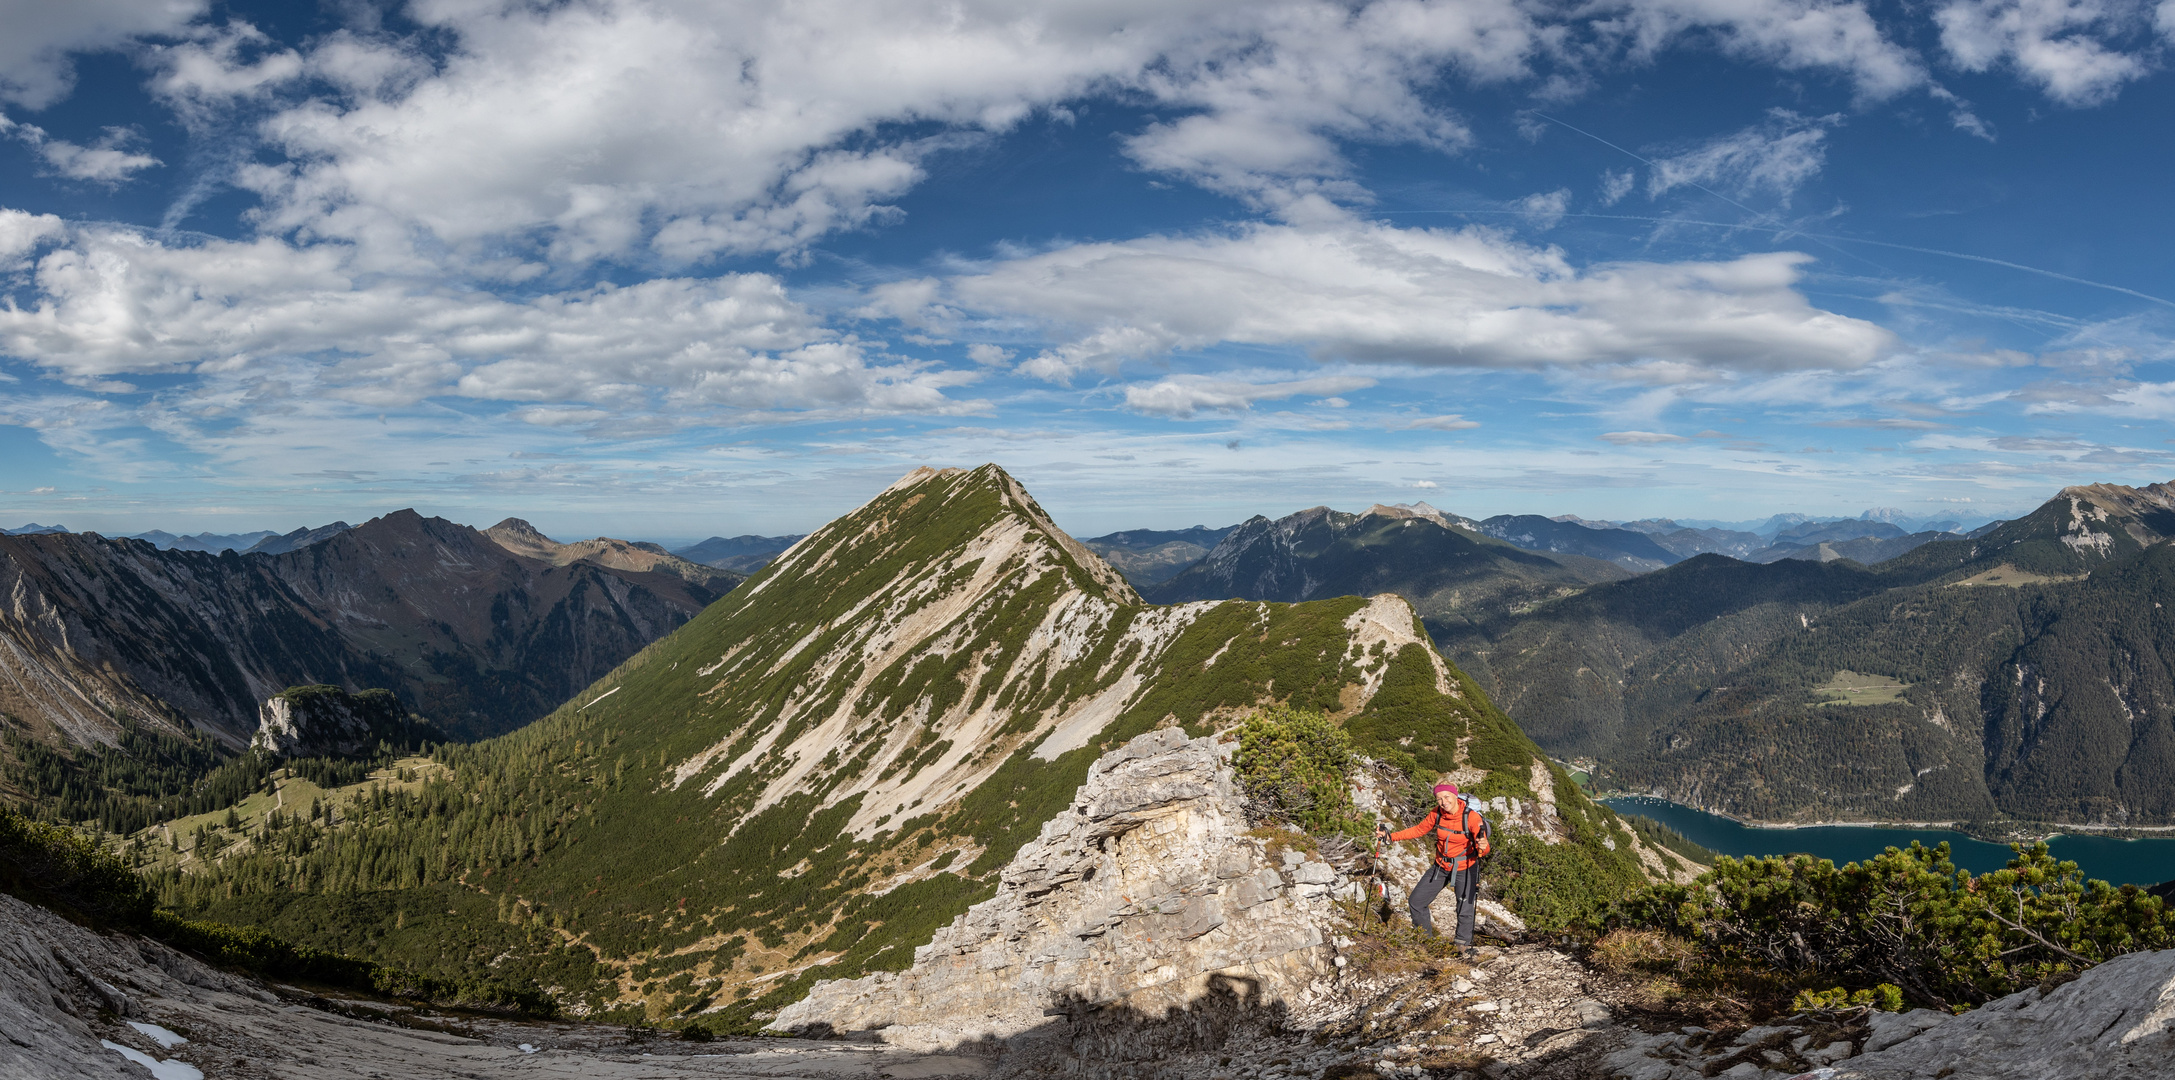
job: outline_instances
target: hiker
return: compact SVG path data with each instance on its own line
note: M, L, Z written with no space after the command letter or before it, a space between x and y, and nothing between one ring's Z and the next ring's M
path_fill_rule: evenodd
M1457 902L1456 946L1470 951L1478 892L1478 862L1492 850L1489 824L1461 794L1455 784L1439 783L1433 789L1437 804L1417 825L1392 833L1387 823L1378 823L1377 834L1391 841L1413 840L1434 832L1434 861L1411 892L1409 907L1414 926L1436 934L1429 907L1446 884L1450 886Z

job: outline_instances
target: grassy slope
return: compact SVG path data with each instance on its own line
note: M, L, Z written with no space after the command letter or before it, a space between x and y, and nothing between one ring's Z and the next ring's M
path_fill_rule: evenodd
M1424 645L1354 651L1344 622L1366 602L1352 597L1298 604L1231 602L1206 607L1154 653L1122 632L1160 614L1050 537L1011 550L993 588L917 644L891 655L855 700L845 700L874 635L921 607L942 604L982 567L961 556L991 534L1040 515L993 467L891 490L824 531L541 722L499 740L440 752L443 768L402 795L382 795L347 812L353 824L258 854L236 854L209 871L163 879L164 897L187 912L270 926L303 939L453 979L484 963L500 978L530 978L596 1016L665 1018L703 1007L722 1008L730 1024L753 1024L815 979L904 967L932 931L993 891L995 870L1067 804L1102 748L1165 722L1203 733L1261 704L1278 700L1337 712L1365 752L1405 748L1430 770L1489 769L1481 793L1526 796L1537 749L1459 672L1446 696ZM1084 745L1046 760L1031 753L1054 716L1103 689L1131 664L1144 687ZM1628 832L1559 774L1555 787L1582 841L1611 875L1630 875ZM845 704L850 718L816 767L781 795L771 784L793 764L780 749ZM927 801L849 831L863 803L925 769L946 781ZM1033 632L1056 604L1104 613L1075 627L1077 652L1062 663L1034 649ZM957 716L985 709L997 718L992 734L953 753ZM727 778L723 767L762 744L771 747ZM726 749L677 785L679 771L718 746ZM1357 686L1378 673L1381 690L1361 705Z

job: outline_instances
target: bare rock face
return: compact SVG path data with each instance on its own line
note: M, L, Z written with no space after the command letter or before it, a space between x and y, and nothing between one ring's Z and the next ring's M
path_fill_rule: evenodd
M2072 981L2046 991L2033 987L1957 1016L1925 1009L1902 1013L1816 1014L1786 1017L1732 1036L1689 1027L1677 1033L1622 1032L1622 1046L1602 1059L1594 1075L1625 1080L1696 1080L1717 1075L1821 1080L1901 1080L1954 1075L1980 1080L2142 1080L2175 1074L2175 950L2127 954L2085 971Z
M2124 955L2085 971L2078 978L2044 993L2033 987L1919 1032L1906 1032L1900 1016L1891 1021L1902 1038L1884 1042L1879 1033L1867 1043L1868 1053L1845 1064L1835 1075L1841 1080L1890 1080L1937 1075L1944 1067L1984 1080L2122 1080L2165 1077L2175 1072L2175 949Z
M373 689L351 694L330 685L295 686L265 701L260 708L260 722L250 748L274 757L319 756L347 757L368 753L382 741L410 744L417 735L429 734L422 724L411 720L402 704L389 690Z
M1049 822L1003 871L999 895L973 907L918 950L910 970L817 984L808 997L780 1012L772 1027L800 1031L879 1031L885 1042L923 1051L1020 1036L1059 1017L1117 1006L1137 1016L1187 1010L1206 997L1239 995L1253 1008L1289 1008L1336 968L1328 934L1340 875L1333 867L1291 850L1272 858L1264 841L1249 836L1224 746L1168 729L1143 734L1095 762L1070 811Z

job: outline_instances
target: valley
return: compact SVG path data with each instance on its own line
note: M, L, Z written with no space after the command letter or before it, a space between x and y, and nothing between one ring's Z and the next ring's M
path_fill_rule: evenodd
M815 982L904 965L929 934L996 890L1001 869L1070 800L1104 749L1161 726L1207 733L1270 701L1329 712L1359 744L1421 776L1455 775L1481 798L1516 799L1602 831L1579 833L1607 874L1637 880L1634 839L1572 786L1462 674L1435 655L1411 606L1389 595L1291 604L1229 601L1149 606L1109 567L1057 529L1013 479L987 468L916 472L854 513L827 525L678 631L651 645L541 721L494 741L440 747L412 789L377 789L338 826L154 878L164 902L189 915L266 926L299 941L417 965L435 978L481 981L510 974L473 967L474 918L502 937L557 943L522 973L579 1015L655 1022L701 1009L728 1025L755 1025Z
M372 971L375 984L428 1000L699 1038L876 1031L901 1052L870 1068L981 1071L1081 1059L1087 1013L1053 1028L1050 1000L1126 1016L1106 1063L1176 1053L1202 1075L1221 1074L1149 1018L1219 1006L1235 971L1291 1025L1342 1032L1367 994L1411 995L1446 958L1419 953L1353 982L1355 960L1410 948L1368 899L1371 881L1400 896L1427 865L1415 849L1365 850L1366 821L1413 819L1434 780L1455 781L1500 829L1480 923L1504 974L1557 954L1499 951L1535 935L1590 934L1648 890L1691 888L1712 854L1664 824L1617 815L1583 785L1784 820L2060 821L2019 811L2066 804L2100 824L2153 827L2159 763L2149 739L2080 769L2076 747L2105 744L2083 683L2120 642L2136 682L2109 681L2115 701L2154 702L2159 610L2174 565L2151 513L2162 493L2103 490L1967 539L1932 540L1870 567L1851 559L1650 556L1638 530L1474 521L1422 506L1310 512L1171 537L1140 531L1097 540L1157 575L1177 546L1212 539L1198 559L1144 587L1058 528L1016 479L990 467L917 471L759 565L745 582L658 547L603 538L562 545L515 518L483 531L394 514L271 557L118 549L153 567L220 559L306 612L352 582L403 582L317 626L329 656L358 642L386 658L466 636L449 618L420 633L376 612L430 610L419 596L570 572L681 596L733 585L678 626L662 626L536 721L485 739L435 726L452 689L290 687L264 700L254 748L236 757L209 731L111 718L116 747L79 749L82 773L38 746L63 729L19 723L9 738L47 804L74 806L159 910L192 926L231 926ZM1255 787L1237 729L1266 718L1333 729L1352 809L1324 816L1286 788ZM1533 1067L1633 1052L1619 1027L1568 1042L1489 1019L1392 1034L1440 1061L1469 1061L1506 1032L1537 1040ZM1353 1028L1317 1063L1408 1052ZM620 1042L570 1027L568 1048L608 1074ZM1663 1006L1593 981L1595 1017ZM392 703L365 738L323 727ZM1960 679L1958 655L2027 677ZM44 533L29 540L96 552L116 542ZM87 801L66 787L92 775L124 787ZM969 1045L1009 1047L1016 1057L943 1059ZM735 1052L786 1062L792 1054L757 1040ZM496 568L443 556L480 542ZM1530 1007L1579 1014L1589 1006L1553 998ZM1214 1020L1218 1047L1244 1027Z

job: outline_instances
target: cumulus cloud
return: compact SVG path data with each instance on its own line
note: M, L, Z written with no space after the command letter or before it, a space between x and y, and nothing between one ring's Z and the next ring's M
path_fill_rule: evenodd
M16 122L0 115L0 134L10 135L30 147L53 173L68 179L89 181L111 187L129 179L137 172L162 164L157 158L127 148L140 138L133 130L108 126L99 140L88 146L50 137L46 131L38 126Z
M1927 79L1922 66L1910 52L1887 38L1864 3L1826 0L1615 0L1597 6L1617 17L1598 24L1603 33L1624 37L1634 55L1650 57L1689 32L1709 29L1725 53L1791 70L1832 70L1849 78L1862 98L1880 101L1920 86Z
M1763 371L1860 368L1893 350L1892 335L1874 324L1814 308L1795 288L1805 256L1774 252L1715 262L1631 262L1576 268L1558 250L1527 246L1489 229L1417 229L1344 219L1329 226L1255 225L1224 233L1087 244L999 263L912 294L924 307L892 310L906 318L941 321L962 312L1041 323L1062 343L1023 362L1019 371L1060 382L1088 369L1113 374L1123 362L1224 342L1305 347L1320 359L1487 368L1542 368L1670 361L1697 368Z
M205 110L236 99L258 96L301 75L306 67L302 55L293 49L274 48L269 37L245 21L214 27L195 27L180 42L150 45L143 60L158 71L149 84L153 92L183 109L185 114Z
M2109 42L2128 28L2135 9L2131 5L2107 0L1955 0L1934 12L1942 45L1952 62L1967 71L1980 72L2005 63L2061 103L2080 106L2100 103L2114 96L2123 84L2146 74L2150 67L2143 58L2120 51Z
M1633 0L1561 12L1505 0L1459 2L1288 0L1259 4L1054 1L1030 7L937 0L821 0L789 5L701 0L597 0L573 5L418 3L406 10L433 44L347 29L282 48L245 23L190 24L200 4L168 4L162 17L92 23L42 38L52 48L163 34L141 51L155 91L188 117L279 97L260 130L271 151L236 177L266 204L258 224L269 232L371 245L386 263L451 251L471 269L521 279L557 264L602 259L688 263L719 255L797 252L825 235L894 219L892 201L922 180L930 157L1086 98L1119 94L1154 105L1159 117L1121 142L1135 162L1297 217L1318 211L1310 199L1365 200L1345 156L1346 143L1396 143L1456 151L1470 135L1434 90L1448 76L1473 84L1532 79L1547 62L1577 68L1627 54L1643 61L1695 34L1737 56L1794 70L1835 70L1870 97L1890 96L1924 81L1910 56L1883 37L1860 4L1790 0Z
M1818 174L1824 165L1827 129L1841 120L1839 116L1808 118L1780 109L1772 111L1768 121L1706 142L1683 152L1654 160L1648 187L1649 196L1657 197L1679 186L1719 187L1743 199L1765 190L1786 206L1795 190Z
M209 6L202 0L73 0L57 3L46 0L0 0L0 25L7 29L0 37L0 99L37 110L65 97L74 84L73 54L119 47L140 36L175 33L183 29Z
M130 230L87 226L66 234L56 220L0 214L0 252L52 248L35 264L33 304L0 308L0 350L82 385L128 373L178 372L231 378L308 357L321 393L366 405L406 405L438 394L529 403L582 402L621 408L821 411L846 414L976 411L981 404L951 400L944 392L979 376L896 358L829 329L768 274L659 278L624 287L605 285L513 300L429 281L362 273L344 245L294 246L273 238L172 247Z
M1559 189L1552 192L1529 195L1517 201L1514 206L1524 214L1529 222L1537 228L1544 230L1551 229L1561 222L1569 207L1570 193L1568 189Z
M1214 189L1275 203L1312 188L1312 182L1344 176L1347 167L1334 139L1411 143L1445 149L1461 146L1470 136L1460 120L1423 100L1418 91L1451 66L1482 82L1523 76L1538 30L1529 14L1505 0L1442 4L1386 0L1353 9L1321 3L1242 7L1244 22L1169 48L1166 62L1144 69L1139 82L1159 100L1200 110L1192 115L1152 125L1126 143L1130 155L1149 168L1181 175Z
M1297 396L1327 396L1375 386L1372 378L1349 376L1330 376L1284 381L1254 382L1241 379L1175 375L1150 384L1129 386L1124 390L1126 407L1144 413L1188 419L1200 411L1227 413L1247 411L1257 401L1282 400Z
M59 217L49 214L34 214L14 209L0 208L0 271L15 271L28 267L31 255L41 246L65 236L66 226Z

